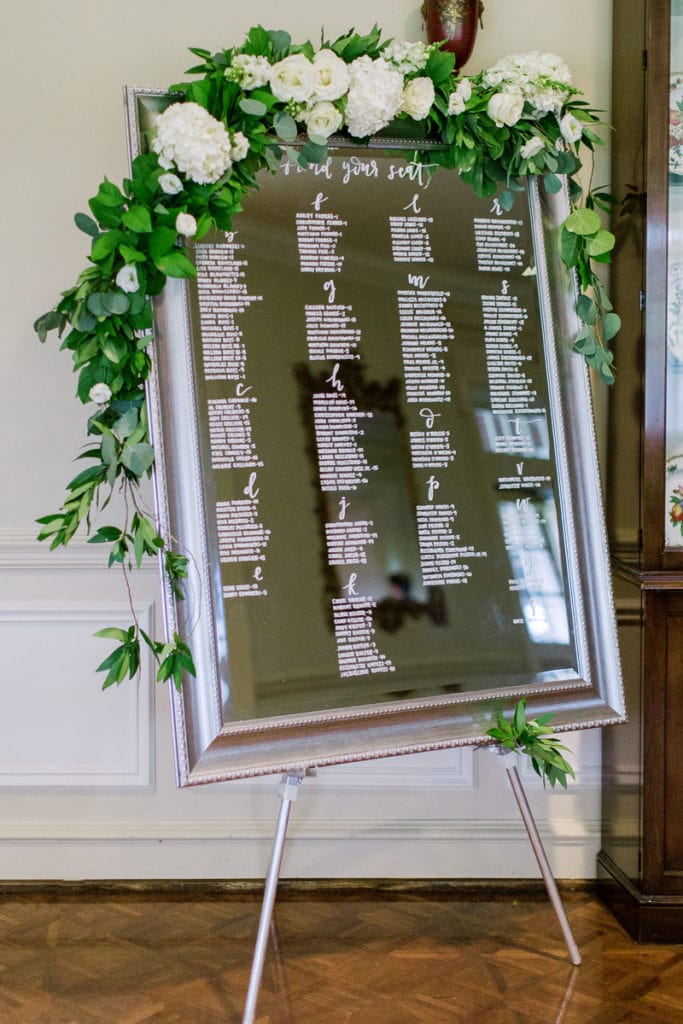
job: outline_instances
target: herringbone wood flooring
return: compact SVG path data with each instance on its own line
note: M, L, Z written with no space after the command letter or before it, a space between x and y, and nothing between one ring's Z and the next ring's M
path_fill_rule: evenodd
M578 969L571 966L554 913L543 893L463 895L456 892L332 893L280 893L257 1012L258 1024L576 1024L683 1024L683 945L641 946L634 943L590 892L563 892L563 901L584 962ZM5 1024L237 1024L241 1021L261 901L257 893L167 894L142 891L134 894L7 894L0 896L0 1023Z

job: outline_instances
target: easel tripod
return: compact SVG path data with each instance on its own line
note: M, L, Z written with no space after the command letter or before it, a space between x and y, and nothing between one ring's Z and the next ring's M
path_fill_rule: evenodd
M299 787L306 775L315 773L302 770L283 775L279 788L280 805L269 865L266 877L264 894L242 1024L254 1024L256 1008L281 867L285 841L292 805L297 798ZM581 965L581 956L571 930L552 871L515 765L505 769L549 897L563 934L571 963L576 966ZM493 748L499 757L504 758L506 752L501 748Z

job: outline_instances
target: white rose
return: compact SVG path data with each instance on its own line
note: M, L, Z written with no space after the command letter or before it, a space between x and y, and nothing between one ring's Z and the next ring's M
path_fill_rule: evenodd
M292 54L273 66L270 75L270 86L273 93L277 98L283 101L293 100L297 102L303 102L310 99L314 91L315 78L313 64L302 54Z
M231 152L231 159L236 162L242 160L247 156L249 149L249 141L245 135L241 132L238 131L233 133L233 142Z
M136 266L133 264L125 264L118 272L115 280L118 287L124 292L131 293L136 292L139 288L139 281Z
M177 215L175 223L175 228L178 233L179 234L185 237L191 237L195 235L197 231L197 222L195 218L192 214L182 212Z
M417 77L407 83L403 91L402 110L415 120L422 120L427 117L435 97L433 81L428 77Z
M323 101L316 104L305 113L305 121L309 136L318 136L327 138L341 127L343 120L343 115L331 102Z
M573 143L578 142L582 135L583 128L581 123L572 113L566 113L559 123L561 135L567 143Z
M350 78L348 65L331 50L323 49L316 53L313 61L314 79L314 96L316 100L321 100L333 101L343 96L348 90Z
M521 147L520 154L523 159L529 159L543 150L545 145L543 140L539 136L534 136Z
M524 105L524 99L520 92L505 92L503 93L495 93L490 99L487 108L488 115L493 120L497 127L508 126L513 126L521 117Z
M175 195L182 191L183 187L181 180L174 174L170 173L166 173L159 177L159 185L164 193L171 195Z
M350 66L351 82L347 98L345 113L346 126L351 134L359 138L365 137L385 127L396 115L400 110L403 97L403 76L380 58L374 60L365 55L354 60Z
M97 404L102 405L108 403L112 396L111 390L107 384L103 382L99 382L92 386L89 392L89 399Z

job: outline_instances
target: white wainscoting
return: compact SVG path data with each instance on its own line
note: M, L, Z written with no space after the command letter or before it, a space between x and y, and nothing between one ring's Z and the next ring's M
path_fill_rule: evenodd
M151 659L145 662L139 683L127 682L102 694L95 669L112 645L91 635L105 625L128 625L129 613L120 573L103 568L102 549L77 543L66 551L51 553L28 534L0 533L0 650L2 654L2 715L0 721L0 879L223 878L262 878L266 871L278 807L278 779L274 777L181 790L175 784L169 704L164 690L154 683ZM424 754L328 768L302 783L293 811L283 866L284 877L506 878L539 876L500 758L465 747ZM557 877L593 878L600 841L600 734L590 731L567 735L578 777L567 792L546 792L527 764L521 765L522 780ZM137 575L134 601L143 628L152 630L159 596L156 572L153 566Z

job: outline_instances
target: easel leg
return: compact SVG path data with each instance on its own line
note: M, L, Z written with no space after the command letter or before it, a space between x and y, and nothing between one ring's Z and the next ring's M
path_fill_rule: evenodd
M543 877L544 883L563 933L568 950L571 962L578 966L582 962L580 953L573 936L559 893L553 874L518 774L516 766L505 768L514 794L535 856Z
M279 789L281 802L267 875L261 912L242 1024L254 1024L256 1007L261 981L276 892L280 874L284 845L291 807L298 794L298 787L304 777L302 773L284 775Z

